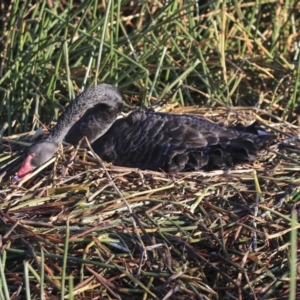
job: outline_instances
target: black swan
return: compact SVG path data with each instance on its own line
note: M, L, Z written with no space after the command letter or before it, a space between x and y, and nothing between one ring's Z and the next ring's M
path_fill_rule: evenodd
M247 127L227 127L210 122L198 116L192 115L182 115L155 112L151 109L141 108L134 111L125 118L115 120L121 110L123 101L121 96L117 89L107 84L101 84L92 87L83 92L68 106L60 117L56 125L48 136L36 142L25 150L25 158L16 178L20 179L51 158L55 153L59 145L64 140L76 145L83 136L87 136L95 152L103 159L116 165L151 170L162 170L168 172L219 168L237 163L253 161L256 157L258 148L275 137L264 132L260 135L255 125Z

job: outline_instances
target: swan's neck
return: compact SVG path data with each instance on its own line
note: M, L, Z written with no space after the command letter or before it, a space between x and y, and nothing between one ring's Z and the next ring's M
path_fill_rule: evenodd
M51 132L47 139L48 141L60 144L74 123L81 118L88 109L93 107L98 104L103 104L107 106L111 111L115 112L119 112L123 102L122 98L117 89L110 85L106 84L102 84L91 87L76 97L65 110L64 113L60 116L56 125Z

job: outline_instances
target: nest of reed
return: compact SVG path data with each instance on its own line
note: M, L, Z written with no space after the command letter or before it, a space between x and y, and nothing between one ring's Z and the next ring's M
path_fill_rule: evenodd
M58 299L64 290L64 299L220 299L261 299L285 299L289 293L291 280L289 276L298 227L296 221L300 194L298 187L300 166L299 154L298 127L258 108L237 107L233 109L185 107L171 110L175 112L198 113L215 122L233 125L239 122L247 125L256 120L262 122L267 130L277 134L279 138L260 153L256 163L239 165L227 170L170 174L119 167L103 162L89 149L75 148L68 145L61 148L52 160L18 183L11 182L12 174L7 174L3 177L0 198L1 237L2 265L1 277L6 279L3 291L9 293L11 299L23 299L25 293L23 283L29 288L31 299ZM20 151L31 138L32 133L2 139L1 162L3 166L14 157L20 155Z

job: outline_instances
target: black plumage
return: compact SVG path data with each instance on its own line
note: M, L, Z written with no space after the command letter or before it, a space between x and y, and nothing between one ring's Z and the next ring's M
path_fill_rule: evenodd
M174 172L192 170L220 168L226 166L230 166L236 163L251 161L255 160L259 146L274 137L270 135L259 135L248 132L246 127L237 129L225 127L210 122L197 116L191 115L180 115L164 113L157 113L150 109L141 108L135 111L126 118L116 120L109 130L101 137L96 140L92 145L97 154L105 160L121 166L136 167L141 169L158 170L162 169L167 172Z
M89 89L82 93L69 105L48 137L35 143L26 150L26 157L18 175L21 177L52 157L63 138L68 142L76 145L85 134L90 141L95 152L103 159L116 165L153 170L163 170L167 172L174 172L192 170L220 168L242 162L247 162L255 160L258 150L268 141L273 139L274 135L266 134L260 135L255 124L248 127L239 126L235 127L228 127L216 124L194 115L183 115L155 112L151 109L141 108L134 111L125 118L115 120L122 107L122 98L117 90L110 85L100 84Z

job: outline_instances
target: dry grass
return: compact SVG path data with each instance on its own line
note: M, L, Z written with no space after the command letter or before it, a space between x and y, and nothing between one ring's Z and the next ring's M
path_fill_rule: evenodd
M285 299L290 292L291 233L299 224L292 225L291 213L295 210L299 198L298 179L300 168L296 125L277 121L265 121L265 126L278 134L278 141L261 153L257 162L252 165L241 165L229 170L168 174L118 167L103 163L85 149L76 149L66 146L49 166L14 186L7 176L3 178L1 207L2 233L2 244L5 248L3 263L11 299L23 299L25 293L21 284L25 280L32 299L39 299L44 292L44 299L59 299L59 294L65 295L61 299L264 299ZM260 119L267 114L259 109L231 109L218 108L206 111L205 116L217 122L228 123L242 122L248 124L249 120ZM9 138L2 144L2 159L15 151L17 144L8 142ZM196 107L187 107L183 110L199 114L205 110ZM279 141L288 143L279 147ZM180 108L172 108L173 111L179 112ZM19 140L27 140L23 135Z

